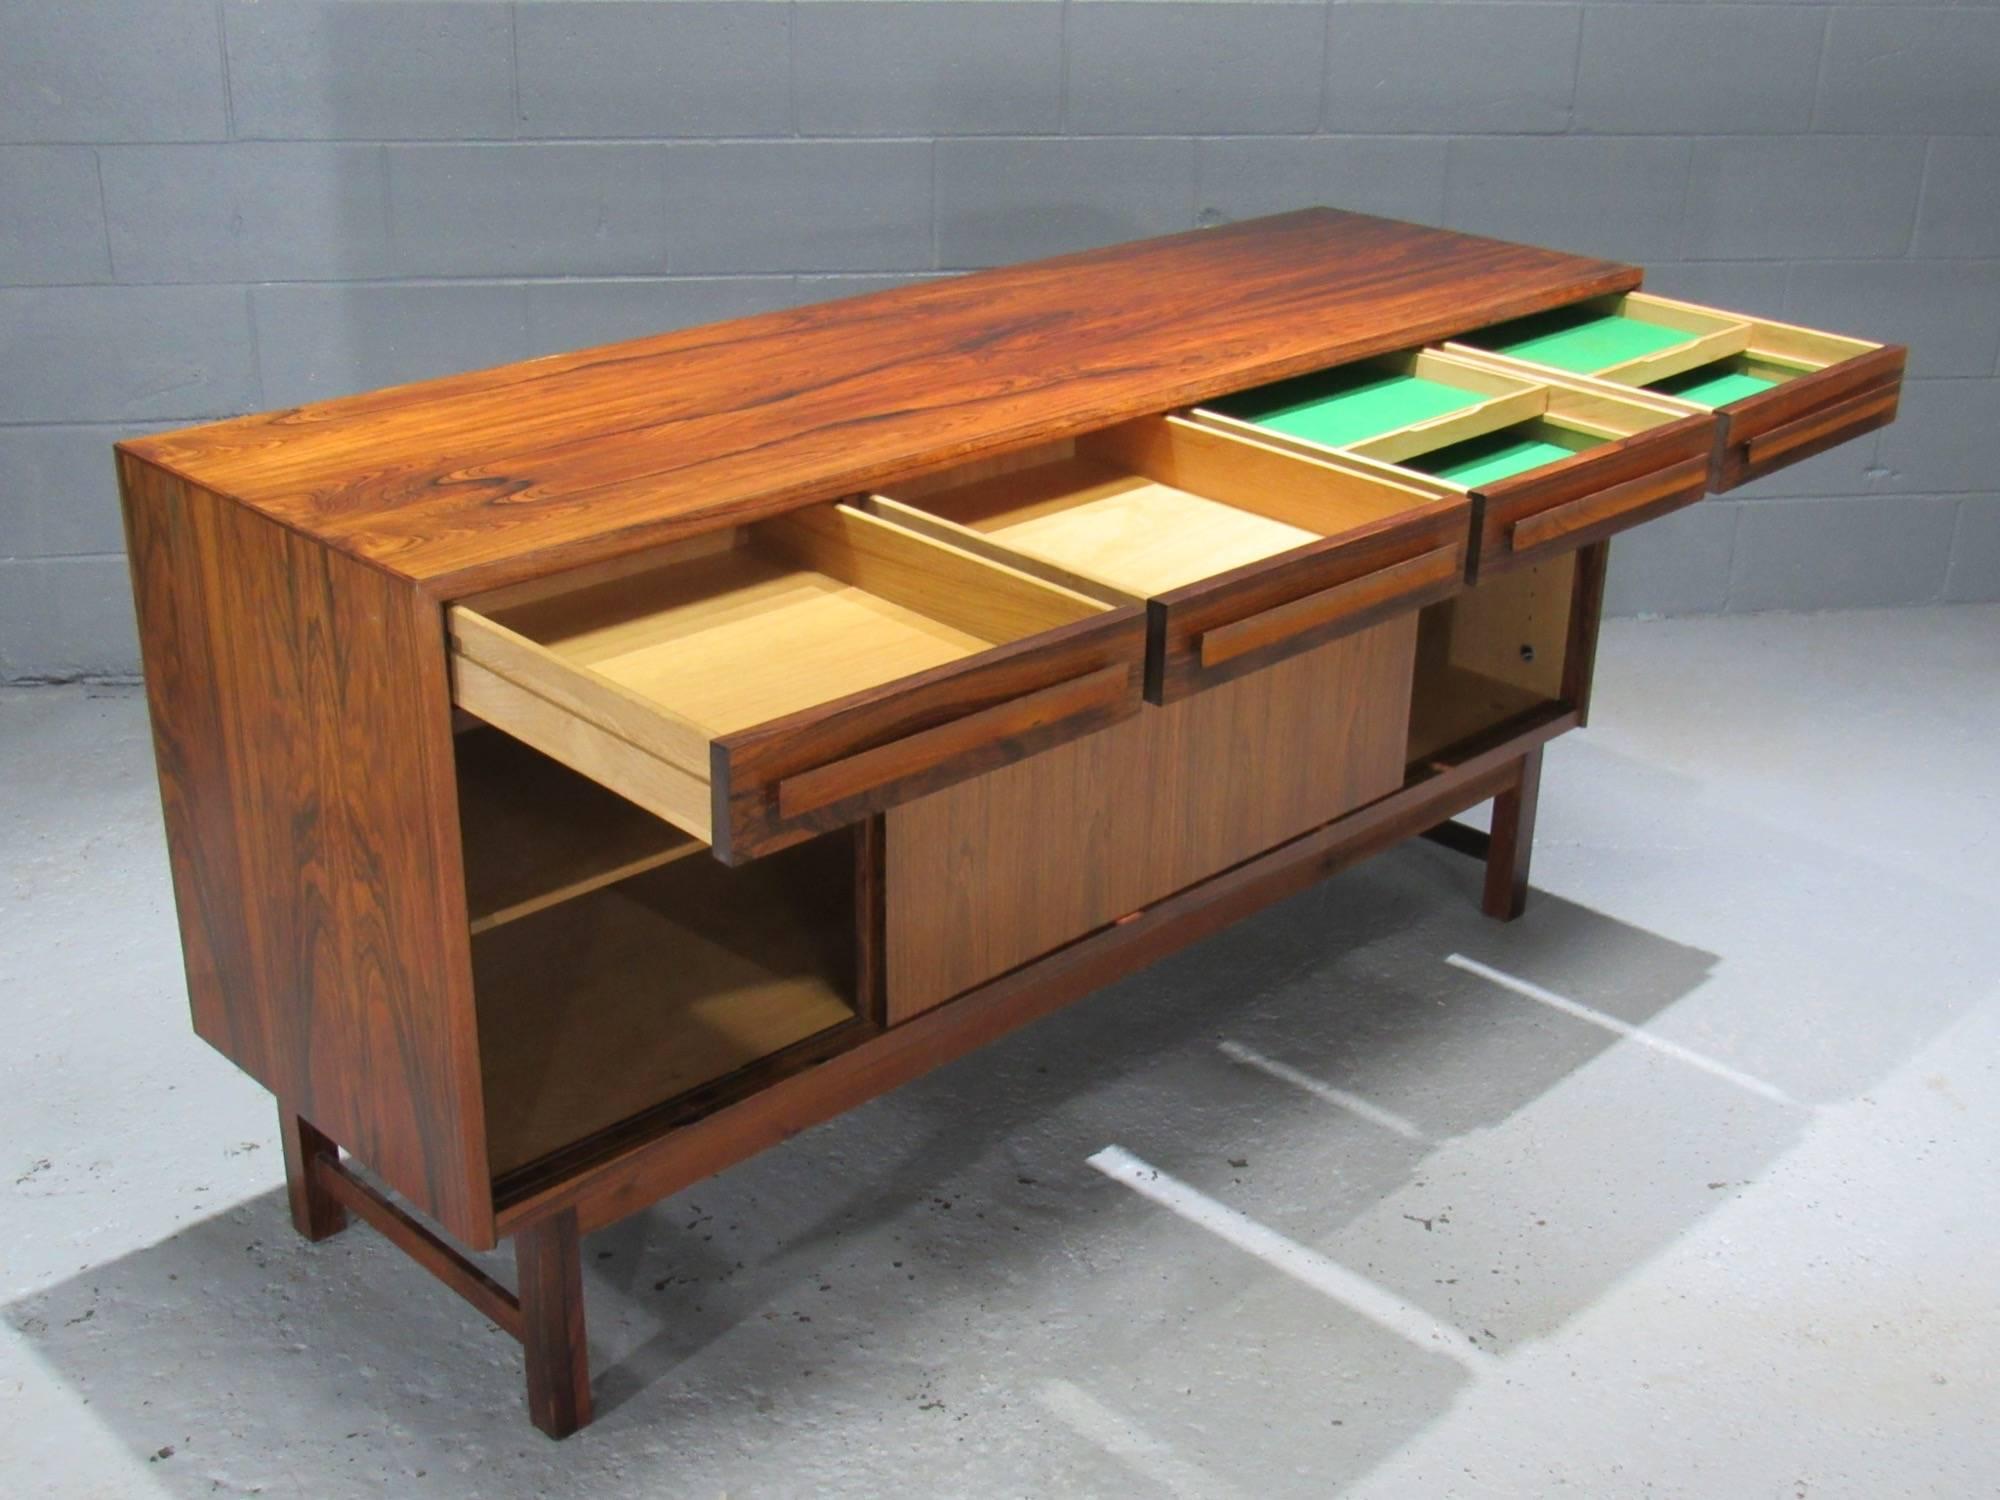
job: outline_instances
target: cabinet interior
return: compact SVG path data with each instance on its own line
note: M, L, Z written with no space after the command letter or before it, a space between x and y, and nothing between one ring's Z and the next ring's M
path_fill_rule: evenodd
M1419 615L1407 758L1414 768L1525 717L1554 707L1562 700L1570 638L1577 558L1566 552L1540 562L1488 576L1471 589L1422 609Z
M454 739L470 929L474 936L601 887L684 857L707 854L707 845L644 811L608 789L496 729L473 725Z
M456 736L474 984L490 1169L500 1189L623 1139L703 1114L788 1068L868 1033L861 1000L862 900L854 831L836 832L732 869L709 857L705 846L547 757L487 728Z

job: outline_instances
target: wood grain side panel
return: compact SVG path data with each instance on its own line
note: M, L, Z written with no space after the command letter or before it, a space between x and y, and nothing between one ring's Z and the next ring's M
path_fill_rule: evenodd
M282 1030L259 1002L230 1004L230 996L254 993L250 914L242 900L240 809L231 788L224 727L224 682L209 639L210 606L201 565L212 501L192 499L178 480L121 456L119 463L123 515L158 778L194 1031L251 1075L276 1092L285 1059Z
M1416 624L1412 613L1329 643L1028 760L893 810L886 817L887 926L884 968L892 1024L1393 790L1402 782Z
M135 445L140 455L450 597L830 499L959 462L982 460L1316 368L1428 342L1477 326L1638 285L1637 268L1384 219L1316 209L918 285L146 438Z
M170 846L197 1031L454 1234L477 1247L494 1242L478 1075L442 617L414 588L127 457L120 459Z

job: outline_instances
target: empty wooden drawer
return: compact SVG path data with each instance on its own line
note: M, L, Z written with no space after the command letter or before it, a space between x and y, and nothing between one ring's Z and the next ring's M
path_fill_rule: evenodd
M1702 498L1709 473L1715 418L1683 404L1549 372L1525 373L1462 355L1429 350L1373 360L1241 393L1196 410L1198 421L1305 453L1334 456L1446 494L1471 497L1478 509L1473 577L1594 541Z
M601 568L465 599L450 610L456 701L467 710L708 842L722 861L734 864L1115 721L1137 709L1144 656L1143 616L839 506L820 506Z
M1471 512L1466 501L1353 465L1322 461L1178 417L1141 419L1039 450L1001 471L939 475L867 502L881 516L1111 602L1145 605L1148 615L1147 698L1162 705L1450 594L1464 585Z
M1890 422L1897 411L1905 349L1753 318L1642 293L1606 297L1469 334L1448 347L1497 355L1524 371L1552 368L1666 396L1721 415L1711 488L1722 491Z

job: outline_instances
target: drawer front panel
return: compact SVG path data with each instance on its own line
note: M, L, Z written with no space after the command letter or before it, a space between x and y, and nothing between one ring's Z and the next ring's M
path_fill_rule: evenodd
M1144 622L1136 610L1122 609L977 659L716 741L712 758L714 847L727 862L754 857L996 768L1129 717L1139 709L1145 647Z
M1464 498L1440 498L1414 513L1173 591L1149 601L1148 700L1161 705L1172 702L1452 594L1464 586L1468 563L1471 503Z
M1720 409L1724 426L1711 488L1721 492L1799 461L1894 421L1898 408L1906 351L1898 346L1889 346L1794 380Z
M885 818L886 939L884 970L890 1022L908 1017L1397 789L1403 782L1417 629L1415 613L1404 613L1162 708L1150 708L1104 731L895 809Z
M1478 577L1599 540L1703 498L1713 463L1715 422L1703 413L1628 437L1519 478L1503 480L1473 492L1480 507L1480 537L1474 572Z

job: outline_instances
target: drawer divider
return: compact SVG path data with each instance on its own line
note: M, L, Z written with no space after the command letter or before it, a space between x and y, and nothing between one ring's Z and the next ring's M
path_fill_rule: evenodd
M1738 322L1669 348L1606 367L1594 373L1596 378L1634 387L1643 387L1654 381L1685 372L1746 351L1751 343L1752 327L1748 322Z
M1491 398L1457 412L1401 427L1351 445L1350 451L1360 455L1399 463L1406 459L1545 415L1549 405L1548 389L1539 385Z

